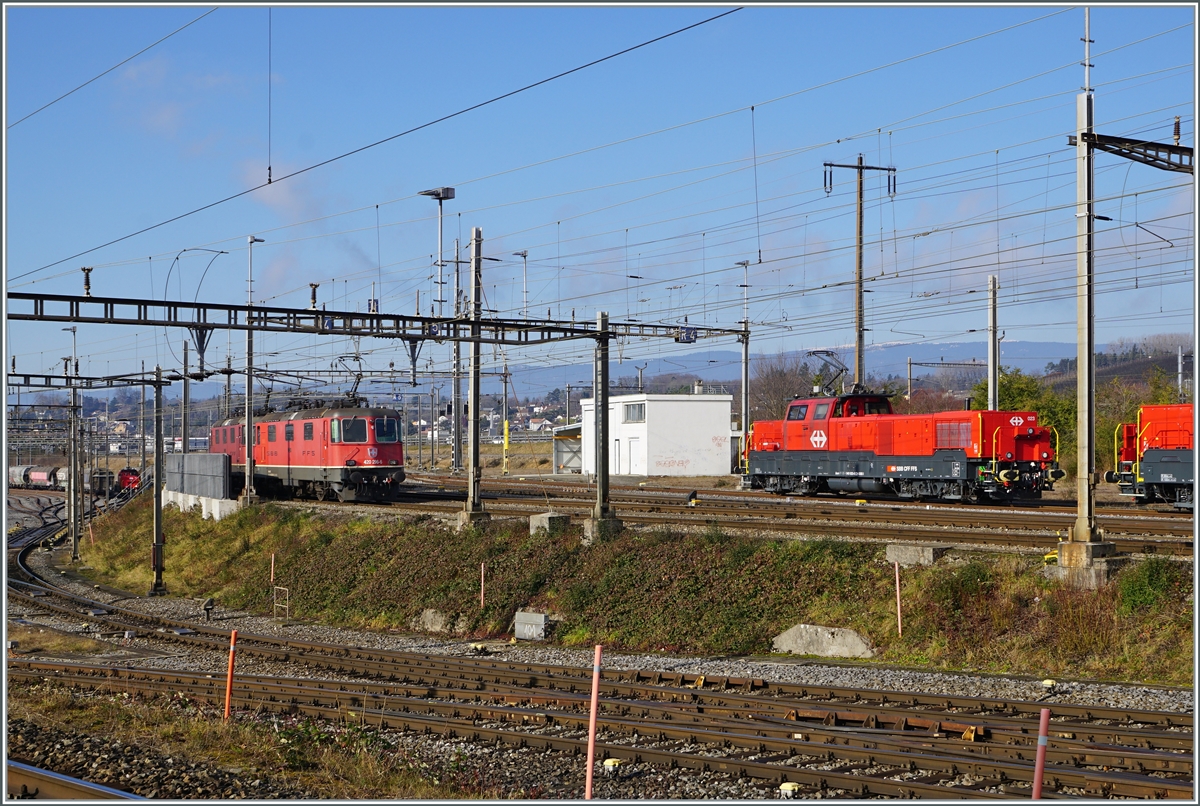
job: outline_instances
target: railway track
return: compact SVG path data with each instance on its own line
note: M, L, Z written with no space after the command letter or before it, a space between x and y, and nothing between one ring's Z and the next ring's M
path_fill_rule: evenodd
M1028 796L1032 784L1040 702L776 682L759 678L615 669L601 672L597 758L746 777L769 787L788 782L795 796L966 798L1003 799ZM247 718L256 713L296 714L383 729L466 739L499 747L552 750L578 757L586 748L591 668L347 646L266 635L240 634L237 654L305 670L305 675L238 675L232 704ZM1189 799L1193 796L1193 714L1054 703L1044 797L1121 797ZM161 617L72 594L48 585L25 563L26 548L9 567L26 581L9 580L9 602L95 624L91 634L123 636L128 632L220 659L228 652L229 632L210 625ZM9 681L51 681L77 689L147 695L178 694L216 704L224 703L224 679L210 670L180 671L100 664L9 658ZM602 767L620 776L621 766Z
M684 674L655 686L635 672L606 674L600 688L598 757L730 773L775 782L798 782L801 794L842 793L859 797L1003 797L1027 793L1033 779L1037 737L1036 703L1014 704L954 698L940 702L920 695L778 687L768 694L762 681L735 679L707 680ZM363 671L365 660L318 655L317 663L347 672L396 679L379 682L245 675L237 677L232 705L246 711L298 714L359 724L563 751L577 755L586 748L588 669L543 669L471 659L422 656L387 658L387 670ZM1191 721L1187 715L1055 708L1064 714L1055 721L1047 759L1046 788L1059 794L1190 799L1192 790ZM218 704L224 699L224 680L211 674L59 663L17 661L9 663L10 680L54 681L77 688L142 695L171 694ZM247 644L259 645L263 636L253 636Z
M687 492L626 488L613 492L612 501L622 521L644 525L717 527L805 535L827 535L889 541L927 541L982 548L998 545L1045 552L1053 550L1073 522L1073 513L936 505L906 505L885 501L856 502L831 499L804 500L724 491L705 491L689 504ZM1184 515L1117 512L1104 515L1108 539L1116 543L1119 552L1189 556L1193 553L1192 519ZM594 503L583 484L506 481L501 489L493 482L484 486L485 507L495 515L518 517L551 510L576 517L588 517ZM390 508L449 517L461 509L463 480L428 478L409 486L401 500L384 504L353 504L366 509ZM297 506L335 511L348 505L304 501Z

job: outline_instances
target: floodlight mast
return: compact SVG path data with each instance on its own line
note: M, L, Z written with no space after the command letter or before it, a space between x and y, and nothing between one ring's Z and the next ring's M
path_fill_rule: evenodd
M441 187L423 191L418 194L436 199L438 203L438 239L437 256L438 277L437 281L438 287L438 317L444 316L444 305L443 256L442 252L443 244L443 201L455 198L455 189L451 187Z

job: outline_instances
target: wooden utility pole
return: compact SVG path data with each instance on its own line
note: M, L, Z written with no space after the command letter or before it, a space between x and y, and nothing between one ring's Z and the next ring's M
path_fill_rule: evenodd
M837 164L829 162L824 163L825 171L824 188L827 195L833 191L832 168L849 168L857 171L855 290L856 297L855 312L855 334L856 342L853 384L860 390L865 380L864 347L863 276L863 215L864 193L863 172L868 170L885 171L887 175L889 196L894 196L896 191L895 167L864 166L863 155L859 153L857 164L851 165Z

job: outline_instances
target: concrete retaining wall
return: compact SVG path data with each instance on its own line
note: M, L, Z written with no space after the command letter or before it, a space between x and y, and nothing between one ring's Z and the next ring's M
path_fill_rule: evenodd
M230 487L229 481L230 471L229 455L223 454L189 453L164 455L166 473L165 478L167 490L191 495L217 499L228 499Z

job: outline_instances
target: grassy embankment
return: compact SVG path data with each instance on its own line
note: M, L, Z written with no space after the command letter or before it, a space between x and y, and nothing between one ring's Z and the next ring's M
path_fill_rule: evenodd
M871 639L884 662L949 669L1192 684L1193 645L1190 565L1155 559L1127 568L1115 582L1095 592L1068 591L1043 577L1040 559L1014 555L981 555L928 568L903 569L904 636L897 638L893 571L880 545L727 536L714 526L690 535L677 530L631 531L592 549L580 546L577 528L561 536L531 535L520 521L497 522L459 535L432 520L377 521L328 517L267 505L216 523L166 509L166 587L176 596L215 596L226 606L270 611L269 566L276 553L276 583L289 588L294 616L352 626L403 630L426 607L461 618L471 636L503 635L518 607L542 608L562 615L557 638L570 646L597 643L630 650L728 654L769 652L773 636L800 622L852 628ZM136 591L148 589L151 510L146 500L96 522L94 546L85 541L81 552L95 579ZM487 563L487 607L478 609L479 563Z

